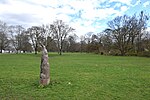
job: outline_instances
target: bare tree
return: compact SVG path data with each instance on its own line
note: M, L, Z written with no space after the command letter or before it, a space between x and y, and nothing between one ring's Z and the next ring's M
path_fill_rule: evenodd
M27 30L29 34L30 38L32 42L33 47L35 52L35 54L37 54L38 48L38 43L40 42L44 45L45 45L46 48L51 41L52 41L54 36L53 36L51 28L51 25L43 25L41 26L32 26L31 28L27 28L29 29Z
M101 36L101 40L103 47L104 51L107 53L109 53L111 49L113 44L111 35L109 34L103 34L105 35Z
M16 25L16 30L17 36L16 34L16 39L18 42L18 50L20 50L20 53L23 47L23 34L24 36L23 31L24 33L25 29L24 27L20 25Z
M132 50L136 51L138 52L136 53L144 51L143 50L142 43L142 38L145 30L147 26L147 22L149 19L149 17L145 14L144 13L142 10L139 17L138 17L135 15L131 16L131 17L126 15L122 16L119 16L117 17L113 20L108 22L108 24L109 28L104 31L107 33L111 33L112 37L113 37L113 41L115 41L116 47L120 50L121 54L121 55L125 55L128 52Z
M142 45L142 36L144 35L144 31L147 27L147 22L149 19L148 15L146 15L142 10L141 13L140 13L138 21L136 31L137 29L137 44L136 42L137 46L137 53L142 52L142 48L143 50Z
M52 23L54 24L51 24L51 28L52 32L53 33L55 38L57 42L57 46L59 55L62 55L63 44L65 39L66 39L67 35L74 30L72 27L68 27L70 26L66 24L61 20L57 20Z
M86 47L87 45L85 36L81 35L80 40L80 50L81 54L82 52L86 52Z
M149 51L150 53L150 31L146 31L144 37L142 41L144 50L147 51Z
M114 40L116 43L117 48L120 50L121 54L121 55L125 55L131 48L129 44L130 44L131 40L132 37L131 37L130 33L133 33L130 31L134 31L129 27L131 22L131 21L130 19L129 21L130 17L126 15L118 17L117 17L113 20L109 22L108 23L109 29L106 29L105 32L111 32L112 34L112 36Z
M2 49L3 50L7 47L9 46L8 33L7 35L8 31L8 27L6 23L1 21L0 22L0 53L2 53Z
M12 25L10 26L9 27L10 39L11 43L18 54L18 50L19 51L21 52L21 48L22 49L24 45L22 44L23 40L22 34L23 35L22 33L25 31L25 27L24 29L21 25L17 25L15 26Z
M68 39L67 37L68 45L68 51L71 52L75 52L77 48L76 43L76 41L78 37L76 34L71 34L73 35L69 35Z
M28 34L27 35L27 31L24 31L19 35L21 39L21 46L20 50L24 52L25 54L25 52L29 52L33 51L33 50L32 46L30 42L30 38Z
M91 43L91 39L93 32L89 32L84 35L86 36L84 36L87 44L86 48L86 52L90 53L88 52L90 52L90 48L91 44L89 43Z
M43 41L42 38L43 38L41 34L43 33L43 29L39 26L32 26L32 27L27 29L28 32L32 43L33 49L34 47L35 54L37 54L38 50L38 43L39 41Z

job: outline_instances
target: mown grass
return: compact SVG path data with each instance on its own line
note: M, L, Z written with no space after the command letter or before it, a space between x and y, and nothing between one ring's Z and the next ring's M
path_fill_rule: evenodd
M50 53L49 56L50 57L49 61L50 63L51 81L50 85L43 88L38 86L39 77L40 67L39 69L40 63L40 54L36 55L32 54L0 54L0 100L149 100L150 98L150 58L138 57L132 57L110 56L104 56L92 54L69 53L63 54L61 57L54 53Z

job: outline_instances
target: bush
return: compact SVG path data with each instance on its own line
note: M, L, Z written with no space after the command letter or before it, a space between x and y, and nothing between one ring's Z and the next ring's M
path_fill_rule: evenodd
M111 50L109 53L109 55L115 56L119 56L120 54L121 53L117 50Z
M99 51L98 50L94 50L93 53L98 54L99 54Z
M130 53L126 53L126 56L137 56L137 53L133 52L128 52Z
M145 51L138 53L138 56L145 57L150 57L150 51Z

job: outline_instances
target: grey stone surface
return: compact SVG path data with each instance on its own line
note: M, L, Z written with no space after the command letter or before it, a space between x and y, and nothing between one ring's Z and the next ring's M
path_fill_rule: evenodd
M49 59L47 50L43 44L41 44L42 50L41 62L40 69L40 84L43 85L48 85L50 81L50 67L48 57Z

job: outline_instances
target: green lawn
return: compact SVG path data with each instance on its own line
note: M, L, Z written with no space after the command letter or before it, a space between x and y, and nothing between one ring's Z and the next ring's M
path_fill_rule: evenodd
M51 53L49 54L50 58L49 60L50 64L51 80L51 84L43 88L39 86L39 82L38 84L39 78L40 54L36 55L32 54L0 54L0 100L150 100L150 58L138 57L131 57L109 56L104 56L92 54L88 54L72 53L64 54L61 56L56 55L58 54Z

